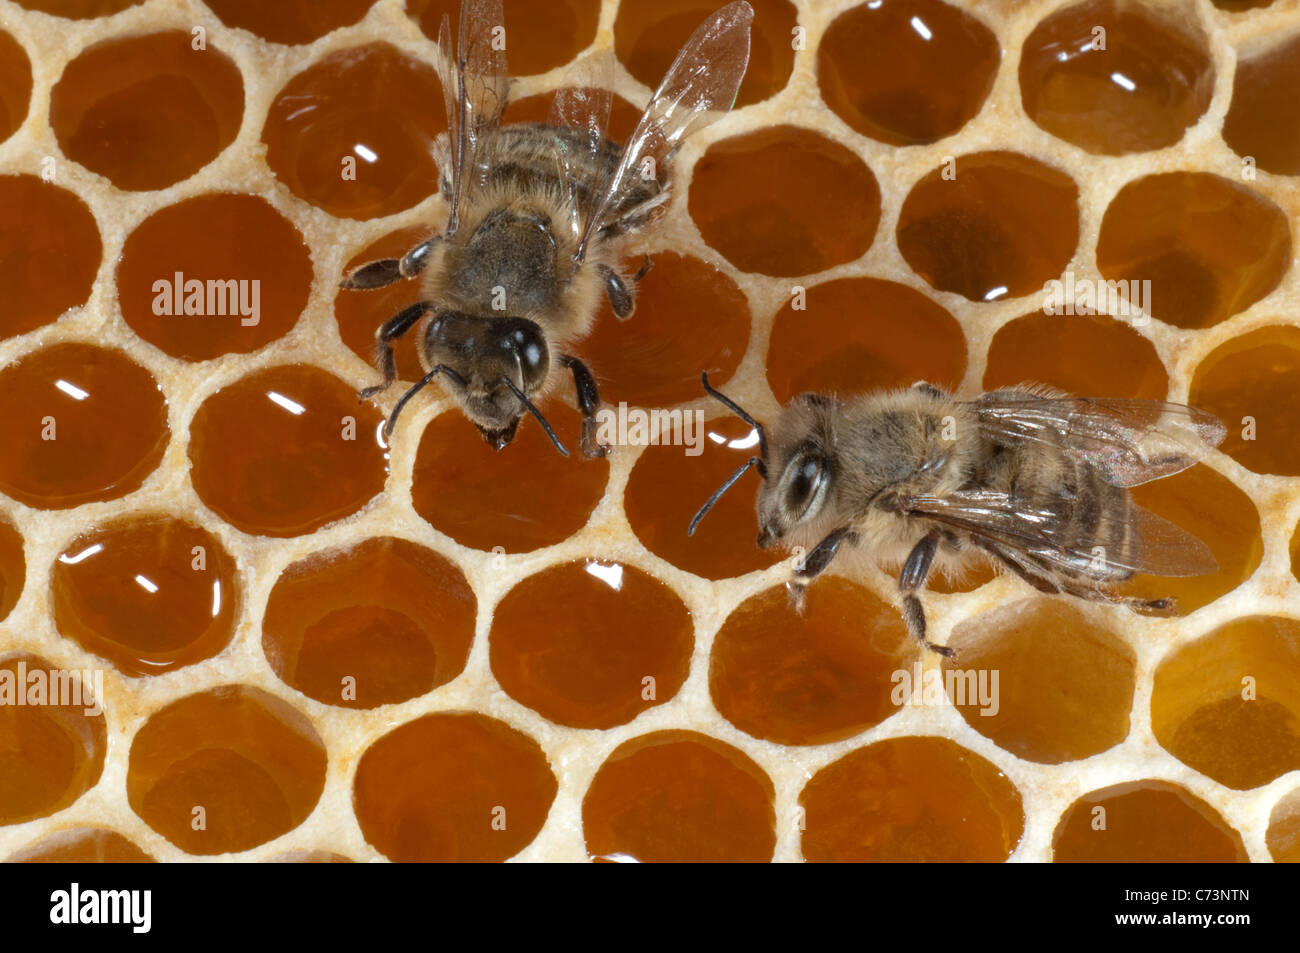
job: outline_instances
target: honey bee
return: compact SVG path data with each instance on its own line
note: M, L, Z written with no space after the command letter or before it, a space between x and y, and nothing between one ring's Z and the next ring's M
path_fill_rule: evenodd
M990 391L971 401L958 400L931 384L919 382L909 390L876 393L845 399L807 392L786 404L769 433L737 404L710 386L704 375L705 390L757 430L760 452L733 473L691 519L689 535L719 498L752 467L763 480L757 499L758 546L804 547L789 587L798 606L805 589L843 549L859 546L883 563L901 566L899 581L903 616L910 633L927 648L951 658L953 650L928 640L925 614L918 595L933 567L957 572L978 558L1015 573L1039 591L1125 604L1136 610L1168 610L1173 598L1149 600L1115 595L1112 587L1138 573L1185 577L1214 571L1218 566L1204 542L1134 503L1127 489L1187 469L1227 433L1214 415L1184 405L1148 400L1076 398L1036 384Z
M490 444L499 451L510 443L525 412L534 415L561 454L569 453L535 405L566 369L572 375L583 422L580 446L585 457L603 456L608 449L595 440L599 396L593 374L569 349L588 334L603 292L620 320L634 313L636 284L651 264L629 277L619 271L621 239L647 223L667 202L672 158L686 138L731 108L748 62L752 8L742 0L728 4L706 20L680 50L624 147L605 136L612 96L591 65L592 82L559 91L547 122L500 126L509 91L501 0L463 0L454 57L448 18L440 24L438 67L450 129L434 143L441 190L451 208L444 230L409 250L403 257L370 262L352 271L340 283L344 289L373 289L422 274L422 300L389 319L377 332L378 362L384 381L359 393L365 400L386 389L397 377L391 343L423 320L419 351L425 376L401 396L387 421L388 434L405 404L437 376Z

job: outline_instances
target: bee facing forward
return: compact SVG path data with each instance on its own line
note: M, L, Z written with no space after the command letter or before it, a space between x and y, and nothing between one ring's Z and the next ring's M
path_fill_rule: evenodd
M761 451L733 474L693 517L689 534L729 487L753 466L764 480L758 495L759 546L802 546L808 553L796 567L791 591L798 604L807 585L828 567L840 549L861 545L884 563L899 565L904 619L911 634L925 646L948 657L953 650L927 641L925 613L917 594L935 565L957 571L973 558L983 558L1018 575L1040 591L1117 602L1142 610L1169 609L1173 599L1145 600L1114 595L1110 587L1140 572L1168 576L1198 575L1217 568L1211 552L1200 540L1133 503L1127 488L1183 471L1224 438L1225 428L1215 416L1190 407L1157 401L1073 398L1037 385L991 391L972 401L958 401L930 384L843 400L816 394L801 394L784 407L769 433L739 406L710 386L705 376L705 390L758 430Z
M606 449L594 440L599 396L591 371L567 350L588 334L603 292L620 320L633 314L635 285L649 264L631 278L619 272L620 238L645 223L668 200L668 165L684 139L731 107L748 63L751 8L742 0L722 8L701 25L679 53L623 148L605 136L611 100L607 82L596 81L560 91L547 123L499 126L509 91L501 0L463 0L455 57L446 16L440 30L438 71L446 102L449 130L435 144L441 191L451 206L445 229L397 259L378 260L359 267L341 281L343 289L375 289L418 274L423 275L422 300L389 319L376 333L383 383L361 391L363 400L387 388L397 378L392 342L424 320L419 350L426 375L400 398L387 422L388 433L409 399L437 376L491 445L500 450L510 443L525 412L535 416L561 454L569 453L534 404L566 369L572 375L583 418L581 448L585 456L602 456Z

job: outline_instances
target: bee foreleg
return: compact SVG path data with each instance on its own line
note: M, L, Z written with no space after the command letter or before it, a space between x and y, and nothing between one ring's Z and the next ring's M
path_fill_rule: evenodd
M858 535L846 526L831 532L800 560L795 569L794 577L788 585L792 602L797 610L802 610L805 591L809 583L827 569L837 553L841 544L847 541L851 544L858 542Z
M367 290L391 285L404 278L412 277L420 273L428 263L431 250L440 237L435 235L411 249L401 258L380 259L361 266L342 279L340 283L340 288L354 290Z
M377 346L380 368L383 375L383 383L362 389L359 393L360 399L365 400L386 389L397 377L395 358L391 342L405 333L427 313L433 309L433 303L426 301L421 301L404 309L380 327L377 336Z
M925 647L951 659L956 654L953 649L930 642L926 637L927 627L923 606L916 593L924 584L929 574L942 534L938 529L931 531L916 544L910 553L901 571L899 581L900 590L903 595L903 617L910 634Z
M567 367L573 375L579 408L583 416L583 422L580 440L580 446L583 456L589 458L604 457L609 449L605 445L597 443L595 437L597 426L596 414L600 405L600 398L594 377L588 367L578 358L563 354L560 359L563 366Z
M631 316L635 307L634 295L622 278L615 270L607 265L601 264L598 269L605 283L605 290L613 312L618 319L624 320Z

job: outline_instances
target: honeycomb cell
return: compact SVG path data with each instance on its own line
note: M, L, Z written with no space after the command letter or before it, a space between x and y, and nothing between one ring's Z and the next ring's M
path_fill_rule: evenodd
M579 728L607 728L626 723L645 710L672 699L687 676L693 643L693 627L689 612L669 587L632 566L589 560L564 564L530 576L509 591L494 611L490 639L491 668L502 688L518 701L556 723Z
M1293 91L1300 86L1300 37L1292 37L1251 56L1244 56L1238 60L1234 77L1232 99L1223 123L1222 134L1225 141L1239 155L1251 158L1257 168L1279 175L1300 175L1300 138L1295 131L1300 125L1300 105Z
M0 622L7 617L19 600L25 583L26 565L23 536L8 522L0 517Z
M1045 130L1092 153L1118 155L1173 146L1206 110L1213 92L1215 73L1203 34L1198 29L1123 0L1089 0L1057 12L1040 22L1024 42L1018 74L1025 113Z
M340 854L328 851L318 850L295 850L281 853L267 859L268 863L353 863L352 859Z
M88 19L108 16L142 3L145 0L13 0L20 6L28 9L72 19Z
M324 786L327 752L309 720L286 702L259 689L240 685L228 685L182 698L154 713L137 733L131 746L126 784L130 807L152 828L189 854L210 855L247 850L283 834L301 824L314 809Z
M0 142L4 141L20 127L28 113L32 89L32 79L31 64L22 46L7 33L0 31Z
M231 638L242 594L237 566L218 539L198 526L165 515L124 517L80 535L56 558L51 571L50 594L57 630L91 652L106 658L121 672L134 676L161 674L210 657L223 650Z
M606 459L577 460L581 417L574 409L550 399L539 406L571 454L567 458L559 454L534 419L524 418L512 443L501 452L493 451L467 417L454 408L437 416L424 430L417 451L411 491L415 511L437 529L464 545L487 551L524 552L559 543L583 527L603 494L610 468ZM399 426L393 439L412 434Z
M1103 217L1097 249L1097 263L1105 279L1149 282L1147 313L1180 328L1207 328L1249 307L1277 287L1292 260L1292 243L1286 215L1275 205L1246 186L1206 172L1173 172L1143 177L1124 186L1110 204Z
M656 89L681 48L702 22L722 6L717 0L658 0L654 3L620 2L614 25L614 49L618 58L635 78L651 89ZM793 37L797 22L797 10L788 0L750 0L754 13L750 34L750 59L734 105L738 108L767 99L784 88L792 72L794 59Z
M153 863L155 859L135 845L131 840L112 830L88 827L80 827L57 832L46 836L6 858L5 863L73 863L77 864L98 863Z
M1219 449L1255 472L1292 476L1300 474L1300 328L1278 324L1232 338L1207 356L1197 368L1190 387L1189 403L1216 414L1227 426L1227 436Z
M87 206L71 192L41 181L37 176L0 176L0 287L5 288L5 306L0 313L0 336L7 338L22 334L54 321L68 309L84 304L88 300L103 253L98 227Z
M1274 807L1270 815L1266 836L1266 843L1274 862L1300 863L1300 789L1296 789L1282 798Z
M1034 762L1054 764L1090 757L1119 743L1128 735L1136 674L1136 653L1123 638L1096 623L1076 604L1059 597L1034 599L995 609L956 626L948 643L959 651L957 661L943 660L944 688L958 711L973 728L1016 756Z
M1236 619L1166 656L1155 673L1151 705L1153 731L1159 743L1186 764L1226 786L1240 790L1258 787L1300 767L1300 632L1300 622L1258 615Z
M1212 807L1178 785L1161 780L1146 780L1117 785L1090 793L1076 800L1061 818L1053 836L1054 862L1112 863L1220 863L1247 862L1248 858L1239 834L1230 828Z
M275 175L298 197L340 218L367 219L393 214L416 204L437 190L438 175L431 153L435 136L446 128L441 90L432 67L402 54L390 44L381 42L332 52L288 81L272 103L261 136L267 147L266 159Z
M949 740L936 737L907 737L886 740L854 751L823 768L807 783L798 800L804 814L803 857L811 862L1004 862L1023 834L1025 818L1019 790L995 765Z
M902 207L896 233L898 249L911 267L934 288L961 294L974 302L1022 296L1043 288L1046 281L1059 277L1073 255L1078 241L1078 188L1067 174L1017 153L995 151L962 156L930 172L913 187Z
M921 379L949 389L959 384L965 372L967 347L960 325L949 312L912 288L877 278L844 278L814 286L792 296L775 317L766 360L767 376L775 397L784 404L800 393L813 392L847 395L908 386Z
M313 278L311 255L298 231L261 197L236 194L213 194L187 199L156 212L137 227L127 239L117 267L118 299L126 322L142 338L172 356L190 360L206 360L226 354L252 352L287 333L306 306Z
M1030 382L1047 384L1073 395L1163 400L1167 396L1169 377L1152 343L1124 321L1097 314L1064 315L1035 312L1009 322L997 331L989 348L983 382L986 391Z
M261 0L204 0L205 4L228 27L241 28L272 42L287 44L302 44L309 43L341 27L352 25L365 16L376 0L282 0L269 4Z
M694 257L664 252L654 255L653 267L637 285L636 312L621 322L611 311L607 300L603 300L594 331L579 347L598 380L603 399L616 407L620 402L647 407L671 405L701 397L700 372L708 372L715 386L729 380L744 355L749 339L751 316L746 296L724 272Z
M41 657L23 653L9 653L0 659L0 825L17 824L52 814L74 803L99 781L106 755L106 728L102 708L102 681L85 679L89 672L54 669Z
M262 646L273 670L288 684L320 702L354 708L371 708L416 697L455 678L464 668L474 633L476 599L462 572L445 558L419 545L394 537L381 537L315 555L286 568L271 591L262 628Z
M880 217L880 190L874 174L853 151L810 130L783 124L714 143L696 163L691 175L688 210L706 242L740 270L781 277L811 274L860 258L872 244Z
M137 489L160 462L169 437L165 399L152 376L121 353L80 343L60 343L30 354L0 372L0 442L7 450L0 458L0 491L25 504L44 509L62 509L88 502L118 498Z
M1205 465L1198 465L1181 473L1134 488L1131 492L1136 503L1181 527L1207 544L1218 564L1217 572L1182 578L1139 575L1121 588L1121 593L1148 599L1175 597L1177 614L1186 614L1211 602L1249 578L1261 562L1263 550L1259 514L1249 497L1227 479Z
M805 610L801 615L791 606L785 586L773 587L747 600L730 615L715 638L709 668L710 694L719 713L748 734L782 744L797 745L821 744L841 740L876 725L894 712L894 672L909 670L918 655L918 645L907 633L897 610L879 600L868 590L837 577L825 577L807 589Z
M558 787L546 755L536 741L501 721L471 712L448 712L428 715L394 729L372 744L363 754L357 768L353 794L353 808L365 839L390 859L401 862L501 862L518 853L534 839L545 822Z
M935 0L892 0L888 4L866 3L853 7L833 21L819 44L817 70L821 94L827 105L857 132L895 146L930 143L956 132L980 111L992 87L1001 56L998 38L980 20L951 5Z
M570 62L595 41L600 12L600 0L553 0L541 5L532 0L503 0L506 52L511 75L522 76L544 73ZM450 17L453 38L458 35L460 0L406 0L406 10L429 39L437 41L442 16Z
M189 178L217 157L235 139L243 119L244 89L240 71L231 59L210 45L196 51L189 31L170 31L107 40L91 47L69 63L51 92L50 123L65 155L126 191L144 191L164 188Z
M1290 550L1291 568L1292 574L1298 579L1300 579L1300 524L1297 524L1296 530L1292 536L1289 549Z
M623 743L601 764L582 802L583 827L589 854L596 858L632 858L640 862L766 862L772 859L776 839L773 784L764 772L739 749L694 731L671 730L651 733Z
M199 407L190 429L191 480L199 496L220 517L248 534L284 537L306 534L355 512L384 488L387 464L380 438L382 419L372 405L359 403L353 390L327 372L304 364L266 368L221 388Z
M1214 5L1220 9L1232 12L1238 12L1267 6L1271 4L1274 0L1210 0Z
M624 506L631 528L646 547L679 568L710 579L722 579L765 568L780 558L777 552L760 550L752 543L757 531L755 508L756 476L746 480L721 498L691 537L685 531L695 512L733 472L758 450L757 432L737 419L726 418L702 424L699 441L700 455L691 457L692 446L649 446L643 451L632 470L624 496Z

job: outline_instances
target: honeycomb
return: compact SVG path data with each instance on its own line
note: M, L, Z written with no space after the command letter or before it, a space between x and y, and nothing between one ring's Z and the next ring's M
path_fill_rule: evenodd
M1293 226L1300 208L1300 3L1295 0L754 0L753 55L735 110L686 144L667 217L628 249L655 258L629 322L603 311L583 348L609 403L701 410L709 420L699 457L678 446L619 446L607 460L561 459L532 420L497 454L434 387L415 400L386 446L378 430L399 389L365 405L375 328L419 294L415 280L370 293L337 290L349 266L406 249L444 220L429 144L445 126L431 39L451 0L0 0L0 687L51 669L102 687L92 706L64 697L0 705L0 858L29 861L178 860L1300 860L1300 278ZM899 618L895 578L871 563L835 565L796 614L784 593L791 560L755 549L751 482L726 497L689 540L687 518L754 446L754 434L699 393L701 371L762 419L801 390L856 392L926 379L967 394L1033 379L1082 394L1189 401L1222 416L1230 436L1203 464L1137 490L1139 502L1207 541L1220 567L1204 577L1132 580L1133 594L1178 596L1170 618L1036 594L1018 579L985 571L932 582L925 597L934 639L960 649L956 663L917 650ZM508 120L538 120L575 59L611 47L618 58L612 134L625 136L677 47L719 0L506 0L507 49L518 81ZM1048 282L1138 281L1144 310L1051 315L1042 304ZM183 280L233 281L225 314L185 304ZM580 421L567 390L543 409L571 445ZM419 373L411 334L396 354L403 380ZM999 679L987 705L963 672Z

